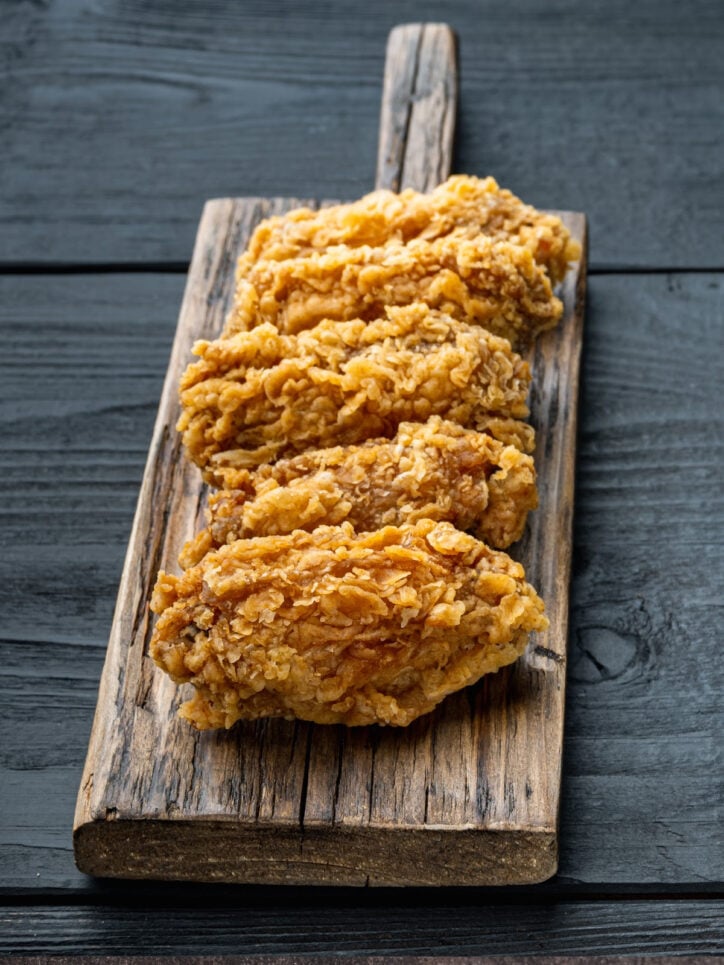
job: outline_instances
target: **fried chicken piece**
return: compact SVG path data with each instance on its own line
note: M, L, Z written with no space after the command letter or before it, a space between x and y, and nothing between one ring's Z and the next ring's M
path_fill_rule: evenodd
M179 563L185 567L197 564L206 552L242 538L288 534L297 529L312 530L321 525L335 525L348 520L357 532L367 532L389 525L412 523L424 518L451 521L459 530L469 530L489 545L503 549L521 537L529 511L538 505L533 458L484 435L433 416L427 423L401 423L393 440L373 439L360 445L313 450L254 471L236 470L226 480L236 488L223 490L210 496L208 527L184 547Z
M346 320L357 318L369 320L379 317L385 307L420 302L462 321L478 324L515 344L524 344L559 321L563 303L553 295L550 280L526 248L480 236L469 239L453 234L434 240L414 239L404 246L395 242L379 247L341 245L283 261L265 260L254 263L237 282L234 303L223 334L229 335L269 322L286 335L312 328L323 319Z
M358 537L349 523L286 535L239 540L205 556L201 563L177 577L160 572L151 605L159 616L150 645L151 656L178 684L192 682L197 694L180 711L196 728L230 727L237 720L273 716L352 725L378 723L404 726L435 707L445 696L514 661L523 652L529 632L547 627L542 600L524 580L523 566L446 523L423 520L411 526L387 527Z
M523 453L532 454L535 449L536 442L535 431L531 425L516 418L502 418L491 416L485 416L475 420L476 431L483 432L507 446L513 446Z
M188 367L181 381L182 416L177 424L190 457L203 471L207 482L223 486L225 469L251 467L309 449L358 443L370 438L393 436L402 421L423 421L436 414L464 426L492 432L501 424L504 433L516 432L510 420L526 417L530 372L528 364L515 354L507 341L419 304L387 311L386 317L372 321L326 322L298 335L282 335L269 324L229 338L198 342L194 350L202 359Z
M334 245L361 246L381 246L393 241L406 243L414 238L437 239L454 231L470 238L482 234L529 248L538 264L547 269L554 284L564 277L568 263L580 257L580 246L570 238L569 232L558 217L538 211L498 185L491 176L484 179L456 174L427 195L408 189L399 194L384 190L376 191L355 202L313 211L304 207L266 220L256 228L238 267L239 277L246 275L254 263L261 260L281 260L302 256Z

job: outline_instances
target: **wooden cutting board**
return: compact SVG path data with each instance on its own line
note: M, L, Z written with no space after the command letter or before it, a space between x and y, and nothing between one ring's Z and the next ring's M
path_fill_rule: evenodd
M518 663L449 698L434 712L405 729L322 726L277 720L242 722L227 732L195 732L175 715L183 694L147 656L152 624L148 604L158 568L176 571L178 550L203 524L204 489L198 469L185 459L174 426L178 416L177 384L196 338L213 338L220 332L233 290L234 263L260 219L310 201L248 198L209 201L203 212L124 567L75 819L75 857L80 870L99 876L291 884L474 885L536 883L555 874L562 747L579 364L585 286L585 218L582 214L560 213L584 249L582 261L561 290L566 310L560 327L538 339L533 354L532 421L539 433L536 456L542 508L532 514L526 538L511 549L546 602L551 629L535 637ZM446 25L416 24L396 28L389 37L383 97L377 187L431 189L450 173L456 98L455 40Z

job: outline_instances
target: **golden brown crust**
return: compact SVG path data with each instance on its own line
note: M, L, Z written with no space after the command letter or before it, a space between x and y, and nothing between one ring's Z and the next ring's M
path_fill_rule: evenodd
M380 317L385 307L421 302L465 322L478 324L516 344L525 344L541 332L556 325L562 314L562 302L552 294L551 283L544 269L536 264L529 249L479 235L469 239L453 233L431 241L417 237L404 246L396 242L379 247L341 245L282 261L270 260L254 262L238 280L234 304L224 331L227 336L268 322L284 333L294 334L313 327L323 319L346 320L358 318L369 320Z
M580 249L558 217L538 211L498 185L494 179L455 175L426 195L409 189L399 194L384 190L374 192L355 202L314 211L304 208L262 221L253 234L246 252L239 261L239 275L245 275L257 261L295 258L335 245L382 247L392 241L406 243L415 238L436 239L455 231L469 238L482 234L528 248L538 264L546 268L553 282L557 283L564 277L568 263L580 257Z
M310 531L321 525L336 525L348 520L357 532L373 531L387 525L410 524L424 518L452 522L459 530L468 530L492 547L505 548L521 537L529 511L538 505L533 458L482 434L433 416L427 423L401 423L393 440L373 439L360 445L313 450L253 471L238 470L226 481L235 487L210 495L208 528L186 546L179 560L183 567L194 565L210 550L242 538L288 534L297 529Z
M176 577L160 572L151 605L159 616L150 645L151 656L178 683L193 682L197 696L182 707L182 715L198 728L230 726L237 720L267 716L297 717L321 723L405 725L433 708L447 695L514 661L524 649L528 632L546 627L542 601L525 581L521 565L447 524L424 520L412 526L388 527L359 537L349 524L290 534L237 541L206 555L201 563Z
M475 429L488 435L505 445L516 447L519 451L529 454L534 453L536 442L535 430L531 425L518 419L492 416L485 416L477 419L475 423Z
M181 382L182 415L178 424L189 454L211 484L223 485L226 469L251 467L308 449L359 443L370 438L393 436L402 421L424 421L436 414L464 426L494 432L498 419L504 432L516 431L509 421L527 416L526 397L530 380L530 369L505 340L417 304L387 311L386 317L374 321L326 322L298 335L281 335L269 324L235 336L196 344L195 351L202 360L189 366Z

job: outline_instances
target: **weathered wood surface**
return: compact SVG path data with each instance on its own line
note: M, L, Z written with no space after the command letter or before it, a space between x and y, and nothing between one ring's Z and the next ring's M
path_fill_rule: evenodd
M381 108L376 181L376 186L398 191L408 187L423 191L431 190L444 180L452 170L453 145L456 115L458 78L456 56L456 37L446 24L416 23L399 26L391 32L387 44Z
M620 958L616 956L552 956L548 955L534 956L434 956L426 955L416 956L392 955L344 956L325 955L306 958L308 962L326 963L330 965L620 965ZM255 954L247 955L222 956L200 954L192 956L184 955L164 955L162 964L157 956L133 956L132 965L298 965L299 960L296 956ZM627 965L711 965L711 957L703 955L687 956L656 955L652 956L628 956ZM14 965L44 965L45 960L37 956L14 956L9 960ZM125 965L128 960L110 956L96 955L93 960L98 965ZM53 955L53 965L76 965L77 959L70 956Z
M724 952L721 903L714 901L563 902L553 906L545 904L488 904L487 899L419 906L415 911L398 903L400 897L390 896L383 907L318 906L308 899L282 910L262 904L200 908L193 905L158 908L100 906L7 908L2 911L0 951L9 948L16 952L137 954L204 954L212 947L216 954L238 955L240 948L246 953L314 955L350 956L407 952L412 955L521 955L629 955L645 947L653 954L715 954Z
M552 627L514 668L446 701L438 711L402 731L319 727L276 720L241 724L228 733L196 733L176 717L179 692L155 667L146 650L151 630L148 603L158 569L176 570L179 550L201 525L204 491L198 470L185 459L174 427L178 417L177 385L194 341L220 332L233 289L233 267L256 220L286 204L231 200L208 203L201 223L121 583L77 813L75 839L79 868L95 875L318 884L500 884L542 881L555 872L565 679L576 409L585 271L571 274L564 291L566 311L561 327L538 341L534 361L537 379L530 417L539 430L538 473L542 512L535 514L522 555L529 578L547 601ZM584 218L567 215L573 234L583 240Z
M66 2L3 5L3 76L0 92L3 155L0 170L0 262L188 262L201 208L206 198L245 195L355 198L368 189L374 168L385 41L395 23L441 16L441 6L416 0L310 0L298 4L220 0L150 4L97 0L91 5ZM455 170L491 175L537 206L586 211L591 223L593 267L724 267L724 209L721 203L724 126L718 122L724 74L721 0L580 2L531 0L496 4L449 0L443 14L460 36L462 121L457 136Z
M329 965L620 965L620 957L608 955L562 956L539 955L531 956L497 956L391 955L342 956L330 955L307 957L307 962L325 963ZM246 954L242 955L222 956L204 954L194 955L164 955L162 964L157 956L133 955L132 965L298 965L298 957L291 955ZM628 956L627 965L711 965L712 957L705 955L670 955L636 956ZM45 960L39 956L26 955L5 959L15 965L44 965ZM125 965L129 960L112 956L94 955L94 965ZM77 959L67 955L53 955L53 965L76 965Z

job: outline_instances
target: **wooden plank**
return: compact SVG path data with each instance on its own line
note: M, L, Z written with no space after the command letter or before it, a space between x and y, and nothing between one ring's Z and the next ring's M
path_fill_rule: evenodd
M201 955L284 954L320 956L383 955L392 954L464 956L495 955L529 955L708 955L724 952L721 903L716 901L618 901L508 904L490 903L486 894L431 906L422 895L415 908L401 905L399 891L385 894L383 899L356 908L334 899L315 900L313 893L287 905L279 905L275 894L265 888L258 899L207 907L195 904L160 907L130 905L3 907L0 951L30 954Z
M387 45L380 120L376 186L399 192L408 186L420 191L430 191L445 179L451 171L457 99L456 37L446 24L403 24L391 31Z
M721 306L723 275L650 275L591 277L583 359L571 620L571 638L558 879L537 888L549 895L712 892L724 878L724 853L712 845L720 833L719 795L722 668L719 653L718 577L724 567L724 539L710 524L724 513L720 481L724 460L718 381L691 375L712 370L710 358L724 354ZM184 284L179 276L151 274L80 274L0 277L0 320L4 357L0 458L0 610L4 617L0 643L0 839L1 895L117 895L76 871L70 829L122 563ZM157 886L135 883L133 893L151 901ZM194 887L194 898L217 901L219 892ZM420 892L411 892L409 904L420 904ZM665 554L667 567L652 565ZM175 889L170 900L187 900Z
M620 958L616 956L560 956L540 955L531 956L455 956L367 955L363 956L346 956L344 961L350 965L620 965ZM231 963L227 957L206 954L194 955L134 956L133 965L233 965L271 965L298 965L299 958L294 955L272 955L254 954L234 955ZM643 956L630 956L627 965L711 965L711 957L702 955L649 955ZM44 960L37 956L11 956L5 959L8 965L43 965ZM76 957L62 955L54 957L53 965L76 965ZM95 965L118 965L118 959L111 956L94 956ZM315 955L310 961L316 963L327 963L337 965L339 958L327 955Z
M3 11L4 82L0 87L0 115L3 119L3 161L0 172L0 262L187 263L204 199L241 194L355 198L369 189L374 164L385 41L392 24L421 17L418 0L336 0L333 17L327 0L284 5L284 16L271 16L265 4L208 0L200 17L198 3L181 0L172 9L96 0L89 9L80 4L6 4ZM724 233L721 158L724 154L724 125L717 122L724 76L721 0L582 2L572 16L569 0L528 0L482 8L469 0L450 0L444 11L461 38L463 120L457 146L455 170L493 175L532 204L586 211L592 224L592 268L724 267Z
M209 202L202 221L129 546L77 811L75 838L77 864L87 872L106 875L300 883L510 883L543 880L555 871L567 623L567 602L578 352L580 348L584 273L572 275L564 289L565 318L560 328L539 342L534 363L550 368L533 401L533 418L540 430L539 470L542 499L561 511L535 514L526 563L532 578L551 607L552 628L515 668L445 702L435 714L405 730L342 730L281 721L246 722L228 733L197 733L176 718L177 690L153 665L146 652L151 627L147 604L158 567L171 568L183 543L199 527L203 493L197 471L184 460L173 427L177 418L176 386L194 340L218 332L227 310L235 258L255 220L270 209L260 201ZM582 239L583 218L567 215L573 234ZM539 552L540 540L557 551ZM392 866L386 857L392 848L397 856ZM161 523L158 506L169 507Z

